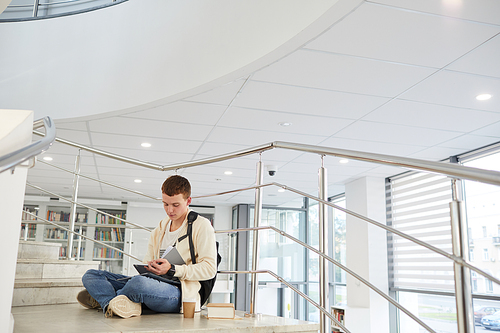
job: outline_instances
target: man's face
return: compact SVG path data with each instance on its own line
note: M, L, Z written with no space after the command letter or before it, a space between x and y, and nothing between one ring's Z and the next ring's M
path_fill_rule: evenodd
M184 199L183 194L178 194L173 196L169 196L162 192L162 196L163 206L165 211L171 220L178 223L183 222L184 219L188 210L188 206L191 202L191 197Z

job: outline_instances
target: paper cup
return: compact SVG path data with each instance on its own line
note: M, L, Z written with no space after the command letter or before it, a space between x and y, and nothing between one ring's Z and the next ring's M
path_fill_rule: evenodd
M183 304L183 310L184 318L194 318L195 309L196 305L196 300L192 299L184 299Z

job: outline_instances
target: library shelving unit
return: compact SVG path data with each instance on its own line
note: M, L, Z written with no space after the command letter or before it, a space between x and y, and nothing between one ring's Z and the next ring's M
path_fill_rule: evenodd
M341 324L345 325L345 307L335 306L331 306L331 313ZM332 320L331 326L332 332L343 332L340 327L336 326L334 322Z
M94 230L94 239L98 240L105 243L122 250L124 249L125 239L125 224L121 220L98 213L96 216ZM121 273L123 270L123 254L115 250L108 248L96 243L93 249L93 260L101 261L100 268L116 273ZM126 211L113 209L97 208L100 210L120 218L125 219L126 217Z
M27 212L34 214L38 216L39 208L37 205L25 205L23 208L21 228L20 239L23 240L30 240L34 241L36 237L36 223L29 223L29 221L37 221L36 217L26 213Z
M79 232L86 236L123 250L124 244L125 226L122 221L107 216L86 208L77 207L75 222L75 231ZM74 236L72 256L75 260L100 261L100 269L105 269L115 273L122 273L123 265L123 257L121 253L75 235ZM39 220L23 212L20 239L42 242L52 242L61 243L60 258L65 258L67 253L68 232ZM57 199L43 197L25 198L24 210L68 228L70 224L69 219L72 204ZM91 200L92 204L84 203L97 209L125 219L127 207L126 203L108 202L104 200Z

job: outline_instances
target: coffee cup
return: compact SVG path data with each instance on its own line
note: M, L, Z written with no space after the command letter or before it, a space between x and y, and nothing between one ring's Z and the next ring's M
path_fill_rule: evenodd
M196 299L189 299L187 298L183 300L183 310L184 318L194 318L195 309L196 305Z

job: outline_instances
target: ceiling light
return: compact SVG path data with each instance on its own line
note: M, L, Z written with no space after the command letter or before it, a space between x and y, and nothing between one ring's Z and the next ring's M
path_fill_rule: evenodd
M488 100L493 96L490 94L479 94L481 95L477 95L476 98L477 100L482 101Z
M42 158L44 159L43 160L47 161L51 161L54 159L51 157L47 156Z
M231 175L234 173L231 171L225 171L224 174L227 175Z
M277 192L282 192L280 193L285 192L285 189L281 188L277 190L279 191Z
M147 148L151 147L151 145L152 144L145 142L141 144L142 147Z
M289 122L280 122L279 125L285 127L291 126L293 124Z
M340 162L339 163L345 164L349 162L349 160L347 159L342 159L338 161Z
M134 182L137 183L142 183L142 180L138 179L135 179Z

